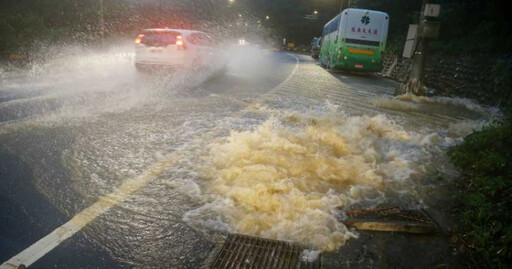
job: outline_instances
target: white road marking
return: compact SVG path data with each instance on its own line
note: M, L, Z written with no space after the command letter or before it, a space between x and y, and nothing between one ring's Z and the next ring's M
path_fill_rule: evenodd
M42 257L48 253L64 241L72 236L98 217L114 206L122 202L134 192L146 185L150 181L156 178L166 168L171 166L176 161L179 156L179 151L167 159L157 162L152 165L139 176L133 179L126 181L113 192L107 195L98 198L96 202L76 215L70 220L7 261L0 265L0 269L10 269L17 268L22 264L28 267ZM299 65L299 60L295 55L287 54L296 60L296 66L287 78L256 101L259 102L263 99L267 98L267 95L275 91L282 85L288 81L295 73ZM246 109L251 109L254 102L247 105ZM239 115L239 112L234 112L233 115Z

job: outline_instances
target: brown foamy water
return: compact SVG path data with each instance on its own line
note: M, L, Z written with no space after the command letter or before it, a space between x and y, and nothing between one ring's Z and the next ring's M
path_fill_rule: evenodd
M377 97L372 100L372 104L376 107L389 109L393 110L397 110L406 111L415 109L416 107L415 105L408 102L402 101L401 99L382 97Z
M404 193L415 195L415 181L423 175L433 156L426 148L446 143L446 139L435 132L420 133L408 131L384 115L370 116L358 116L334 115L318 116L297 113L280 117L270 118L253 130L245 131L232 131L229 136L211 143L203 175L206 181L202 191L209 196L210 201L203 206L186 214L184 219L193 225L197 225L268 238L294 241L319 250L330 251L337 249L349 239L357 236L355 232L347 229L337 218L340 209L366 199L373 199L373 203L385 202L387 193L399 195Z

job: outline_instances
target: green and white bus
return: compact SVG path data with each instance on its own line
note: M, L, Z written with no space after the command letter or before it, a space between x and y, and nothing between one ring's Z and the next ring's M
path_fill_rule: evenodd
M343 69L359 71L377 72L382 69L382 53L385 48L389 22L389 15L383 12L370 10L349 8L344 10L325 25L323 30L320 54L320 63L330 69Z

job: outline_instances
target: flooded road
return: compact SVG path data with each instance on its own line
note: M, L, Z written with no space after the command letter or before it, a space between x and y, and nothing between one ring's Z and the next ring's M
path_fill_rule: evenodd
M436 206L440 199L431 191L439 185L437 178L453 179L456 175L444 151L474 129L482 126L482 120L492 112L467 100L391 98L396 83L373 76L328 73L308 57L248 48L234 51L225 74L216 74L211 70L196 72L182 70L163 76L151 76L135 72L129 48L106 52L82 52L36 65L29 71L3 74L0 89L0 144L2 185L1 189L2 209L2 259L7 260L71 219L76 234L34 263L34 267L71 266L72 262L94 267L151 267L198 268L209 255L217 240L232 232L297 242L310 248L325 251L334 251L359 234L338 222L339 210L388 204L423 206ZM92 262L93 256L104 258Z

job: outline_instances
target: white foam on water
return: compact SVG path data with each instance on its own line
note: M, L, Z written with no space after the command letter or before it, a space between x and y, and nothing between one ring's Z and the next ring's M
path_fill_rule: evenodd
M476 131L479 131L486 127L490 125L489 121L485 120L465 120L461 121L455 122L449 125L448 130L449 134L450 134L456 137L464 137Z
M383 97L376 97L372 99L372 104L376 107L394 110L405 111L412 110L417 108L417 106L408 102L403 101L399 99Z
M302 251L300 255L300 259L304 262L313 262L317 260L318 259L321 252L322 251L307 249L306 249Z
M456 97L434 96L435 97L418 96L411 94L406 94L398 96L392 98L394 99L404 101L409 101L415 103L436 103L440 104L451 105L462 106L469 110L483 114L490 115L496 115L499 111L495 108L491 107L487 107L479 104L474 100L466 98Z
M337 249L349 239L358 236L337 220L336 216L339 209L363 202L375 205L385 202L391 196L419 196L416 189L417 180L427 173L433 154L439 154L439 148L447 144L450 139L432 130L422 131L409 131L383 115L371 116L348 116L327 105L328 112L321 116L315 113L281 112L263 107L255 107L273 116L253 128L237 131L232 130L230 134L211 143L201 178L207 181L202 185L205 201L204 205L185 214L184 219L195 228L231 231L261 237L294 241L318 250L328 251Z

